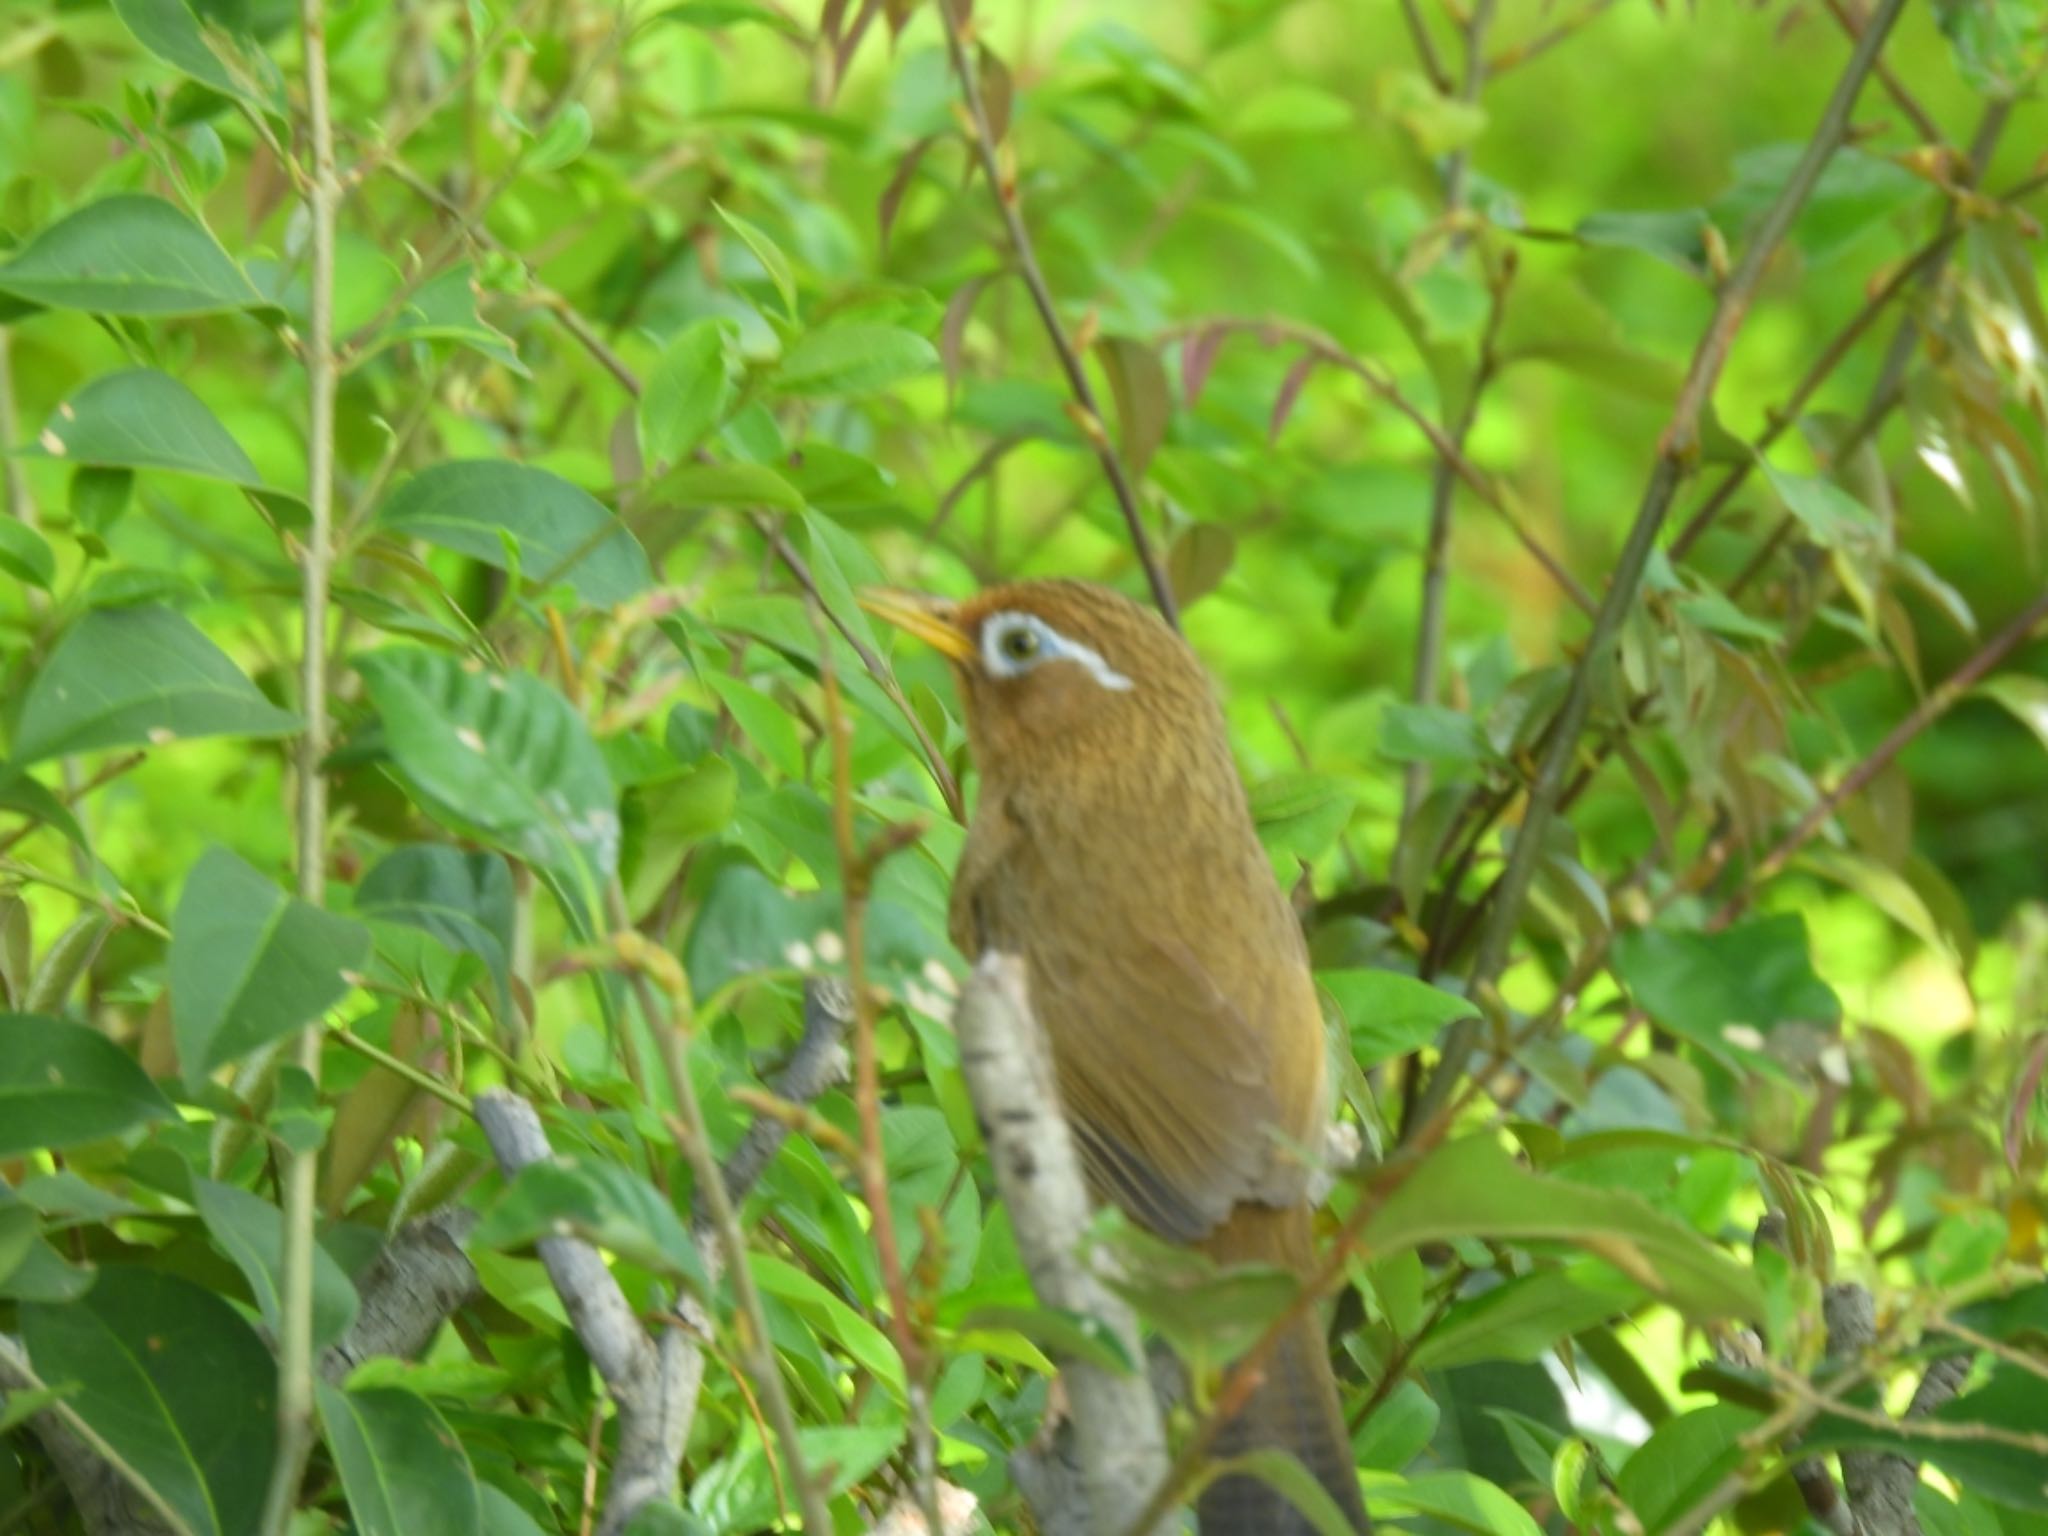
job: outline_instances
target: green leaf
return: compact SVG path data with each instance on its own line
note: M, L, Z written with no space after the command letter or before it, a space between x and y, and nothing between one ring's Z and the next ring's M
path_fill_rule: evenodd
M1644 1530L1661 1530L1704 1497L1743 1461L1741 1437L1758 1424L1757 1412L1728 1404L1714 1404L1678 1415L1663 1423L1616 1471L1616 1489L1642 1521Z
M755 225L714 202L713 206L721 219L740 239L758 260L782 299L785 314L794 320L796 313L795 284L787 258L773 240Z
M916 333L890 326L851 324L815 331L805 336L783 357L775 378L781 393L799 397L859 395L876 391L900 380L936 369L940 358L931 343Z
M268 1350L228 1302L185 1279L141 1267L107 1267L84 1297L70 1305L26 1304L20 1310L21 1331L36 1372L50 1386L71 1386L66 1405L161 1497L195 1536L244 1536L257 1530L275 1446L276 1370Z
M1490 761L1494 755L1478 722L1470 716L1447 707L1394 702L1386 705L1381 716L1380 749L1383 755L1397 762L1423 762L1446 766L1472 766Z
M1485 1241L1545 1241L1574 1245L1618 1268L1627 1278L1696 1320L1733 1316L1762 1317L1764 1301L1754 1274L1685 1226L1632 1196L1526 1170L1485 1136L1455 1141L1437 1149L1383 1204L1364 1230L1363 1243L1377 1256L1430 1243L1475 1238Z
M251 1191L205 1179L193 1180L194 1204L217 1245L241 1269L268 1327L276 1334L285 1326L282 1302L284 1233L283 1212ZM336 1261L316 1243L313 1249L312 1339L316 1349L341 1339L355 1319L359 1302L355 1287Z
M685 327L671 339L647 377L637 410L641 453L648 464L674 464L683 460L722 420L733 396L726 364L726 324L708 318Z
M1855 496L1824 477L1793 474L1765 464L1766 476L1787 511L1805 528L1812 541L1831 550L1873 536L1879 531L1876 516Z
M61 755L112 747L165 744L176 739L222 735L273 737L296 732L300 719L270 703L221 651L180 614L162 607L89 610L71 627L32 681L15 733L15 764L22 765Z
M1302 81L1287 81L1256 92L1237 109L1230 129L1239 138L1279 136L1315 136L1344 131L1355 121L1351 104L1334 93Z
M1172 396L1165 369L1155 348L1144 342L1129 337L1105 336L1094 349L1110 385L1116 408L1123 457L1133 476L1142 477L1155 453L1165 439L1172 413Z
M456 955L474 954L485 964L495 983L501 1009L509 1004L509 962L514 922L512 877L504 859L494 853L464 851L443 845L421 844L396 848L367 873L356 893L355 910L363 918L401 924L427 932Z
M1298 773L1276 775L1253 786L1248 795L1257 833L1270 854L1310 861L1328 849L1345 829L1357 797L1349 781L1330 775Z
M543 172L566 166L582 155L592 142L593 126L588 109L579 102L571 101L554 115L536 139L525 161L527 168Z
M476 1478L462 1443L428 1400L403 1389L384 1387L349 1392L322 1381L316 1383L319 1412L343 1484L355 1530L362 1536L478 1536L482 1529L481 1503Z
M1332 999L1348 1030L1353 1054L1362 1068L1369 1068L1428 1045L1445 1026L1457 1020L1477 1016L1478 1010L1472 1003L1415 978L1384 969L1339 969L1318 972L1316 979Z
M0 292L44 306L129 316L188 316L262 307L266 302L247 277L205 228L169 201L145 194L121 193L91 203L38 233L0 268Z
M803 751L797 729L790 714L764 693L735 678L718 675L708 679L714 691L752 742L759 748L780 775L787 779L801 781L804 777Z
M1579 222L1572 233L1587 245L1627 248L1646 253L1698 279L1706 275L1704 233L1710 223L1704 211L1696 208L1664 212L1604 212L1588 215Z
M227 30L223 15L239 15L240 8L206 5L204 23L187 0L113 0L113 9L137 41L153 55L213 91L241 100L261 111L281 118L285 113L284 91L278 69L255 41L243 32Z
M1988 679L1977 685L1973 692L1989 698L2001 705L2040 740L2044 746L2048 746L2048 681L2015 673L2005 673Z
M1740 1034L1730 1040L1730 1028L1768 1035L1779 1024L1794 1020L1832 1026L1842 1018L1840 1000L1813 970L1804 921L1796 914L1781 914L1753 920L1715 933L1638 929L1624 933L1615 946L1616 971L1641 1006L1660 1024L1716 1052L1753 1049Z
M665 1197L637 1174L614 1163L560 1155L525 1167L514 1176L470 1236L471 1244L487 1248L520 1248L554 1235L573 1233L632 1262L682 1282L700 1296L709 1292L708 1279L694 1241Z
M616 869L620 828L614 791L605 762L580 715L560 693L532 674L473 671L458 657L414 648L389 648L355 660L384 726L386 747L404 776L428 802L436 818L539 866L574 888L588 871L601 881Z
M647 501L657 504L667 502L682 507L733 507L799 512L805 506L803 496L779 473L763 465L748 463L701 464L684 462L662 474L646 488Z
M229 850L216 846L204 853L187 880L174 917L168 964L174 1030L185 1080L195 1090L219 1066L315 1022L351 988L345 973L361 967L370 952L369 934L361 925L286 894L262 873Z
M716 1532L759 1531L775 1522L781 1504L775 1472L769 1467L759 1438L744 1436L736 1449L692 1479L688 1500L691 1512L704 1519ZM831 1499L869 1478L905 1440L906 1428L901 1422L874 1426L803 1428L797 1432L806 1464L828 1471L824 1493Z
M55 558L46 540L35 530L11 517L0 520L0 571L26 584L48 592L55 575Z
M531 370L521 361L510 338L482 319L477 308L479 291L473 265L459 262L426 281L408 298L392 322L351 354L351 370L391 346L414 342L444 342L463 346L524 377L531 378Z
M1722 592L1710 590L1679 600L1674 608L1681 619L1702 629L1736 639L1754 640L1769 645L1782 639L1782 627L1757 618L1745 612Z
M56 1150L118 1134L140 1124L174 1118L176 1112L134 1059L99 1031L35 1014L0 1013L0 1157L13 1157L37 1149Z
M1514 1499L1494 1484L1466 1471L1432 1473L1407 1479L1396 1485L1369 1482L1366 1489L1368 1511L1375 1521L1419 1516L1483 1536L1541 1536L1542 1528Z
M384 501L377 521L391 534L420 538L504 571L514 569L504 546L508 535L518 544L520 577L542 589L563 581L592 607L613 607L636 596L652 585L653 575L641 545L612 512L583 490L544 470L499 460L470 460L439 464L417 474Z
M201 400L179 381L155 369L135 368L103 375L91 381L56 410L29 453L102 468L150 469L197 476L233 485L256 494L277 516L304 517L303 497L267 483L239 444Z
M1414 1351L1414 1363L1420 1368L1439 1369L1486 1360L1538 1361L1564 1337L1576 1334L1629 1310L1641 1299L1641 1289L1600 1267L1582 1263L1562 1268L1544 1269L1518 1276L1454 1305Z

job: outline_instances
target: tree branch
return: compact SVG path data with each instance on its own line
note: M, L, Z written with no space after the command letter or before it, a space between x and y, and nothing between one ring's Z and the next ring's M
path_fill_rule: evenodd
M955 0L939 0L937 9L945 30L948 54L960 86L973 137L972 147L988 185L1021 275L1083 419L1079 423L1108 480L1157 607L1172 627L1179 629L1177 605L1168 578L1154 550L1131 479L1104 425L1102 413L1082 362L1065 332L1020 211L1018 190L1001 169L975 66L967 48L967 23L954 11Z
M795 1418L769 1335L764 1306L747 1259L746 1243L733 1198L712 1152L708 1131L684 1052L688 1014L687 984L673 958L651 946L633 927L622 886L616 874L606 883L606 917L614 930L613 942L629 965L629 982L648 1030L657 1047L676 1107L670 1131L692 1170L698 1199L703 1202L699 1217L718 1238L733 1289L735 1309L740 1313L739 1349L781 1452L786 1484L793 1487L805 1531L823 1533L832 1529L822 1495L807 1471ZM650 969L660 964L669 968L666 1005L650 978Z
M1593 694L1611 662L1614 641L1635 597L1658 534L1681 480L1697 461L1700 419L1766 267L1842 139L1857 96L1905 2L1885 0L1840 76L1813 136L1738 265L1725 284L1683 384L1671 420L1661 438L1653 470L1612 579L1551 730L1510 855L1481 937L1473 972L1473 995L1483 1003L1497 997L1495 984L1504 969L1526 897L1570 770ZM1425 1120L1449 1100L1479 1032L1478 1021L1467 1020L1451 1027L1439 1065L1417 1100L1418 1115Z
M1060 1105L1049 1044L1030 1006L1022 966L1014 957L992 953L981 958L962 996L955 1019L963 1075L981 1121L995 1175L1026 1268L1042 1304L1094 1319L1109 1331L1130 1361L1145 1359L1133 1313L1088 1266L1079 1250L1091 1210L1076 1151ZM1115 1536L1133 1530L1152 1490L1164 1484L1168 1471L1165 1437L1150 1381L1142 1368L1119 1374L1087 1360L1063 1357L1060 1362L1073 1413L1081 1471L1082 1510L1039 1510L1041 1528ZM1159 1530L1163 1508L1149 1516L1142 1530Z

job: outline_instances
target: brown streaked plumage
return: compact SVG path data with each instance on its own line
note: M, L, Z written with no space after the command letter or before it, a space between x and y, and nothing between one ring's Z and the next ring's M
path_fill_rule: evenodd
M1319 1143L1326 1113L1324 1033L1300 929L1257 838L1211 682L1192 650L1152 612L1105 588L1080 582L1038 581L993 588L958 606L886 594L873 610L940 648L953 664L982 785L952 892L952 938L969 957L996 947L1023 957L1034 1002L1052 1041L1061 1091L1093 1190L1160 1237L1198 1248L1223 1262L1262 1261L1306 1272L1313 1261L1304 1149ZM1323 1336L1312 1315L1280 1343L1263 1385L1217 1443L1220 1456L1273 1445L1299 1456L1362 1531L1368 1528ZM1279 1493L1242 1475L1214 1482L1198 1503L1203 1536L1291 1536L1313 1528Z

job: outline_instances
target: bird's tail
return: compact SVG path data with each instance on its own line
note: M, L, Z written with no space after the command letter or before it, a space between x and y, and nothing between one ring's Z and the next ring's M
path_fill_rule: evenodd
M1221 1429L1214 1453L1220 1460L1260 1449L1279 1449L1293 1454L1324 1488L1361 1534L1370 1531L1323 1330L1313 1309L1288 1328L1269 1359L1262 1382L1241 1411ZM1201 1536L1315 1536L1315 1527L1278 1488L1252 1475L1238 1474L1218 1478L1203 1491L1196 1505ZM1273 1264L1306 1275L1314 1262L1308 1208L1282 1210L1243 1204L1202 1246L1220 1263Z

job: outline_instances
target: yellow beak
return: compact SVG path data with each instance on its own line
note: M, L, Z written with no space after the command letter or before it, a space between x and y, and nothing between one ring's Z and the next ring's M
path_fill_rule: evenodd
M957 605L948 599L890 588L868 588L859 593L859 602L868 612L931 646L953 662L973 661L977 654L974 639L956 623Z

